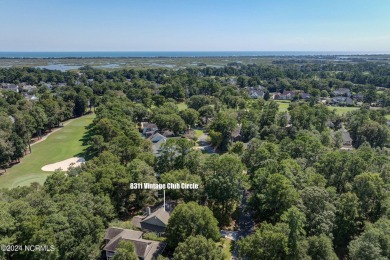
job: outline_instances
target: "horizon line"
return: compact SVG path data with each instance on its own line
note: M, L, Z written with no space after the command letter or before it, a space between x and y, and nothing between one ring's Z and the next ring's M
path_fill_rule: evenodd
M38 52L60 52L64 53L69 52L325 52L323 53L330 52L338 52L351 53L355 52L366 53L390 53L390 50L386 51L381 51L359 50L304 50L32 50L20 50L4 51L0 50L0 53L17 52L32 52L30 53Z

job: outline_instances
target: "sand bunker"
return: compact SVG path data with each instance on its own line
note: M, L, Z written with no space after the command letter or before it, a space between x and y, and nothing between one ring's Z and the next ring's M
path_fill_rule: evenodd
M42 167L41 170L44 171L49 171L51 172L56 170L67 171L70 166L76 167L81 165L81 164L85 162L85 159L81 157L72 157L74 158L67 159L53 164L49 164Z

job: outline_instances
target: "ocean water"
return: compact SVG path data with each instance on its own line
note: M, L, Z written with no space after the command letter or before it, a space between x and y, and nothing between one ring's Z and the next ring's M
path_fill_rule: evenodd
M317 51L319 52L311 51L198 51L186 52L174 51L160 52L155 52L0 52L0 58L119 58L124 57L135 58L172 57L246 57L254 56L252 57L260 56L307 56L330 55L353 55L376 54L386 54L388 53L365 52L325 52Z

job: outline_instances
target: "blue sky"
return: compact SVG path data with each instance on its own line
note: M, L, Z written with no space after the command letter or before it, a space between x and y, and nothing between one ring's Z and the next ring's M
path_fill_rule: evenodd
M370 51L375 52L390 51L390 0L210 0L74 0L0 0L0 51Z

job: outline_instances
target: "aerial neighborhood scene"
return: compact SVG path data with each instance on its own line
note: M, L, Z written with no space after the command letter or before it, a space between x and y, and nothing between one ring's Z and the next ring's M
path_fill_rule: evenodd
M0 112L0 260L153 260L248 260L378 260L390 259L390 2L384 0L362 1L295 1L231 0L97 1L2 0L0 4Z

